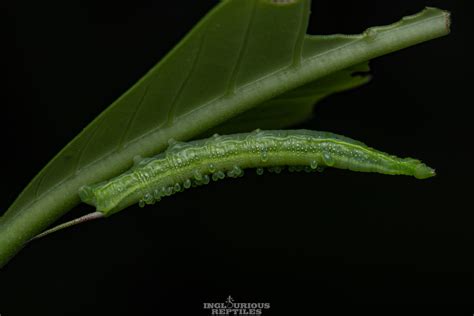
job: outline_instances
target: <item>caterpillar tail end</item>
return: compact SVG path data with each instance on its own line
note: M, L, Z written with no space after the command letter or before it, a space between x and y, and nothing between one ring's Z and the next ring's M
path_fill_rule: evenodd
M435 169L432 168L423 163L420 163L415 167L414 172L413 174L415 178L420 179L424 179L433 177L437 174L436 173Z

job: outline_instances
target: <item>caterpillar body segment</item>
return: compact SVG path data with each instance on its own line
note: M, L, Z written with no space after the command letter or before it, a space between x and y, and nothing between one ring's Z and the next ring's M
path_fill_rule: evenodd
M171 141L168 149L157 156L140 160L128 171L107 181L96 184L83 186L79 193L83 202L93 205L106 216L121 210L132 204L138 203L142 206L154 203L164 197L194 186L206 184L213 180L218 180L227 177L238 177L243 175L243 169L256 168L260 175L265 167L278 172L283 167L288 166L295 170L304 169L300 166L306 166L306 170L318 170L324 166L363 172L373 172L394 175L407 175L422 179L435 176L434 170L418 160L411 158L400 158L369 147L365 144L337 134L306 130L271 130L265 131L257 130L253 132L220 136L216 135L206 139L183 143Z

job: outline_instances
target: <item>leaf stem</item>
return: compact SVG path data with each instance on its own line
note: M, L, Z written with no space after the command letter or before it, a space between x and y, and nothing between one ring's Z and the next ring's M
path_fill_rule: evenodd
M105 217L104 216L104 214L100 212L93 212L67 222L58 225L52 228L47 230L32 238L29 242L41 238L58 231L66 228L90 221Z

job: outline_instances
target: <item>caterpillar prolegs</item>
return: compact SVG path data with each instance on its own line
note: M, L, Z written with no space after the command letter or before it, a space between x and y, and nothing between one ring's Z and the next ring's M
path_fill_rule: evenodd
M400 158L369 147L363 143L333 133L304 130L271 130L265 131L257 130L253 132L220 136L216 134L210 138L183 143L171 141L168 150L154 157L142 159L136 162L130 170L110 180L91 185L86 185L81 188L79 194L82 201L93 206L106 217L138 202L141 206L154 203L164 197L194 186L206 184L213 180L218 180L227 177L238 177L243 175L243 169L256 168L260 175L267 166L278 173L282 167L289 166L290 170L317 170L324 167L330 167L365 172L375 172L384 174L413 176L419 179L429 178L435 175L435 171L420 161L412 158Z

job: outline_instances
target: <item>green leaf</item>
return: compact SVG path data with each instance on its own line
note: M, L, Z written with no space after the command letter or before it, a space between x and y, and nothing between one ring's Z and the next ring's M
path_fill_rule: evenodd
M385 27L372 28L359 35L310 36L305 34L310 6L310 0L277 1L273 0L229 0L221 2L161 61L81 132L34 178L0 220L0 266L4 265L28 240L42 231L79 202L78 189L83 185L107 179L127 169L136 155L149 156L157 153L165 148L169 139L184 140L190 139L220 125L221 129L229 131L259 126L275 128L298 122L308 117L313 103L325 95L363 83L361 79L349 80L348 74L353 66L363 63L372 58L424 41L447 34L449 15L441 10L429 8L419 14ZM243 125L243 119L250 121Z
M313 107L320 100L332 94L360 86L368 82L371 78L367 74L369 67L368 63L363 63L355 66L350 67L324 77L282 94L255 107L239 115L212 129L203 136L210 135L215 133L224 134L239 132L247 132L258 128L263 129L277 129L298 124L312 117Z

